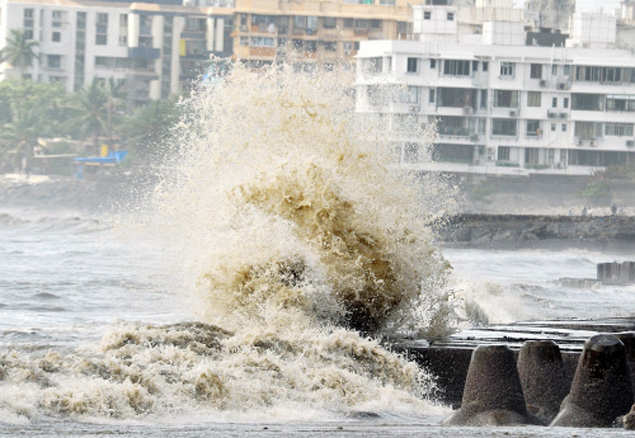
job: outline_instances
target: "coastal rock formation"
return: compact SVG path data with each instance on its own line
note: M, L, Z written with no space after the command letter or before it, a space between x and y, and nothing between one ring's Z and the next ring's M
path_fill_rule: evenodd
M528 411L543 423L548 425L558 413L561 402L567 394L569 388L559 348L553 341L545 340L543 341L531 341L525 342L518 355L517 367Z
M483 426L491 426L534 423L528 416L520 380L516 368L516 362L513 352L505 345L481 345L474 350L470 364L464 390L461 408L443 422L447 425Z
M575 375L568 395L562 404L561 410L550 426L579 427L610 427L616 418L627 413L633 402L633 391L629 367L626 360L626 354L624 345L616 336L603 334L591 337L584 345L584 350L579 359Z

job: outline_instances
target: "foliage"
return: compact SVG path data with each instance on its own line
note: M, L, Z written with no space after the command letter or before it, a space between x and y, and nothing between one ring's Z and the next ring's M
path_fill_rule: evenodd
M27 38L26 34L23 30L15 29L11 29L6 41L6 45L0 52L0 62L7 62L11 65L16 68L22 73L23 69L32 65L34 60L38 58L35 52L39 42Z
M93 145L97 146L99 139L106 137L109 144L119 144L119 148L127 148L130 152L128 160L138 157L145 160L158 156L158 145L170 132L171 127L179 121L182 108L175 99L152 101L143 106L132 108L127 106L122 82L112 80L95 80L86 88L76 93L67 93L60 84L41 83L21 79L0 81L0 165L10 159L20 163L22 157L32 157L39 138L66 138L70 143L64 148L57 142L59 148L65 153L70 146L71 138L80 141L90 140Z
M610 203L611 195L610 186L606 178L602 175L597 174L592 177L590 181L583 190L581 194L584 197L597 204L606 204Z

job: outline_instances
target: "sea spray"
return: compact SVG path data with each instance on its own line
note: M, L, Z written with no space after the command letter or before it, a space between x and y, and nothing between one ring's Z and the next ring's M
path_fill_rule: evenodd
M211 421L280 421L340 418L356 411L427 416L440 410L432 401L435 389L432 377L404 358L383 348L377 340L361 336L358 329L378 336L395 332L413 335L447 334L453 322L452 295L445 284L450 267L433 245L429 224L442 215L447 186L429 177L423 196L410 177L393 166L390 135L371 119L359 119L354 115L350 89L341 85L335 73L313 76L277 69L253 72L237 66L223 81L200 90L186 103L190 111L177 129L166 172L155 193L152 216L146 228L161 240L166 264L156 269L173 269L176 262L182 283L174 294L195 297L197 322L163 325L140 323L114 326L98 345L85 345L73 351L28 351L16 349L0 353L0 411L10 413L6 418L37 418L42 415L171 421L194 413Z

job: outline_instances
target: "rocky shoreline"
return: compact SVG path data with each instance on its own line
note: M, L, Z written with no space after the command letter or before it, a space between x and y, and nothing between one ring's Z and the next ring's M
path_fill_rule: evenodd
M581 242L619 242L623 244L635 244L635 216L566 216L495 214L460 214L450 218L437 228L439 239L442 243L472 246L491 246L499 244L515 244L519 245L540 242L558 241Z

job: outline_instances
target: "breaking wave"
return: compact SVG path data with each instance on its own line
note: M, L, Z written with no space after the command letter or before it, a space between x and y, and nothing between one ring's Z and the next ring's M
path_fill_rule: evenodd
M367 335L444 336L455 324L453 296L446 283L451 268L434 245L430 224L445 216L453 189L438 179L428 178L422 191L413 177L394 167L389 135L377 120L355 118L351 89L339 85L351 79L339 72L311 76L277 68L254 72L238 66L221 82L206 86L184 104L188 113L176 131L169 155L173 172L164 176L154 195L154 214L145 228L161 239L170 269L178 259L179 292L193 301L198 322L164 326L141 324L113 328L98 346L87 346L71 352L26 353L13 350L0 355L0 409L28 419L36 414L123 418L174 415L190 411L236 419L245 413L263 418L284 410L283 418L301 419L309 413L344 415L358 410L418 414L435 412L433 379L415 364L381 346ZM425 140L430 133L415 126L412 133Z

